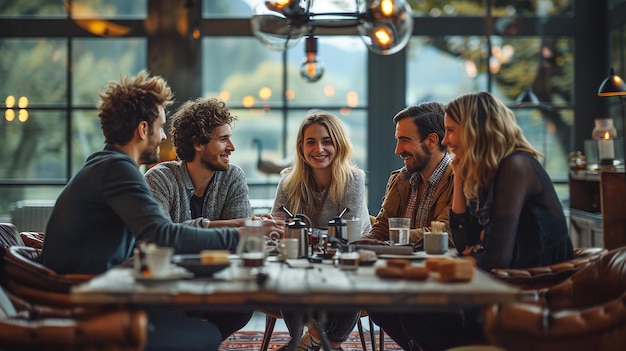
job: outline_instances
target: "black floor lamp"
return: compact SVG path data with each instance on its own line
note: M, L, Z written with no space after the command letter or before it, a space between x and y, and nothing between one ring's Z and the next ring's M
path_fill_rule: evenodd
M623 131L622 135L623 143L622 142L625 161L626 164L626 117L624 103L624 96L626 96L626 84L620 76L616 75L614 70L615 69L611 68L608 76L601 84L598 90L598 96L606 97L615 96L619 96L621 108L622 126Z

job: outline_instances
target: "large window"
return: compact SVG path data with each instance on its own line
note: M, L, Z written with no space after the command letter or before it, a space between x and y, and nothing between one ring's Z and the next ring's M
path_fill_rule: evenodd
M177 102L199 96L220 96L239 118L233 136L237 149L232 159L246 171L253 198L271 198L279 175L261 171L258 160L287 164L292 156L297 128L309 108L328 110L344 121L355 149L354 160L363 170L382 169L383 178L368 178L368 187L383 191L393 155L393 133L376 134L376 149L368 138L374 119L390 120L399 106L381 110L398 90L388 90L389 84L399 87L406 105L428 100L445 102L467 91L490 90L514 108L527 137L545 154L544 165L556 183L567 180L566 155L588 135L579 131L592 128L593 115L588 111L599 104L592 89L581 94L580 86L596 86L604 77L587 75L589 68L575 65L582 59L586 65L599 55L577 48L577 33L599 38L606 34L592 20L586 30L575 28L588 22L572 20L589 14L575 11L574 5L587 4L582 0L525 1L519 2L473 0L457 1L409 1L414 11L414 33L406 52L396 55L407 69L372 81L371 76L381 68L372 64L371 55L356 35L320 35L318 56L325 64L325 76L317 83L306 83L299 75L299 67L304 56L304 42L284 53L267 50L251 34L248 21L257 0L202 0L188 2L104 0L34 1L11 0L0 3L0 78L0 97L4 103L0 134L0 220L8 220L11 207L16 201L28 199L54 200L68 180L81 167L87 155L102 148L103 140L95 107L98 93L108 81L143 70L200 77L199 88L188 96L177 91ZM623 76L626 33L623 20L611 26L608 62ZM516 97L529 86L542 102L534 106L517 107ZM190 47L199 44L199 50L182 52L163 47L162 36L170 36ZM189 52L197 56L198 68L179 64ZM610 102L610 114L619 114L621 107L618 99ZM199 37L194 43L186 32L198 28ZM623 12L623 1L606 1L611 4ZM166 28L160 18L172 20L171 30ZM579 124L581 107L588 125ZM370 203L370 211L376 213L379 203ZM351 0L329 2L338 6Z
M321 80L315 83L309 83L300 77L300 67L304 54L304 41L285 53L268 50L254 38L219 37L203 39L203 96L219 96L234 110L239 118L233 133L236 150L232 157L232 161L242 167L249 182L253 199L256 195L272 199L279 175L260 165L264 160L281 165L288 165L293 157L296 134L302 120L309 109L324 109L343 120L355 149L354 160L360 167L366 169L366 106L367 98L366 49L358 37L324 37L319 39L319 58L324 62L325 72Z

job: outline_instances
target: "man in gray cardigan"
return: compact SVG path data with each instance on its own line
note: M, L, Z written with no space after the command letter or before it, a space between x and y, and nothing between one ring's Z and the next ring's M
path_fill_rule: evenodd
M171 136L179 161L169 161L158 164L146 172L145 176L154 196L161 205L163 212L175 222L184 223L188 225L206 227L238 227L244 225L244 220L252 215L248 194L248 188L244 173L239 166L229 163L230 154L236 149L231 140L232 130L232 122L236 120L236 116L231 115L224 102L215 98L199 98L184 103L174 115L172 121Z
M210 228L227 227L241 227L252 215L245 176L240 167L230 163L229 158L235 147L231 140L232 130L232 122L236 120L236 116L231 115L224 102L215 98L199 98L185 103L177 110L172 118L171 136L179 161L170 161L159 163L146 172L145 178L162 210L172 221L198 227ZM199 312L200 317L215 323L221 331L223 339L245 326L252 314L251 310L243 313L227 313Z

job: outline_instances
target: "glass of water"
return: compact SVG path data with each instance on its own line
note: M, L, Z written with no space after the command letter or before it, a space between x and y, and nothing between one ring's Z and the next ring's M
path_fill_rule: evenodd
M391 245L408 245L410 241L410 218L388 218L389 226L389 240Z

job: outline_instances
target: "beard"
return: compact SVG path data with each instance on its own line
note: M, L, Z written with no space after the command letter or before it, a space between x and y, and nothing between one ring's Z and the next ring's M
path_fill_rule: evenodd
M151 164L158 163L160 160L160 148L158 144L155 148L151 148L148 150L146 150L141 154L140 159L140 163L143 164Z
M230 164L217 161L212 161L204 159L201 158L201 162L203 166L212 171L227 171L229 168Z
M151 164L156 163L160 161L160 145L162 141L159 139L154 138L150 138L149 144L147 146L140 156L139 160L141 164ZM150 136L153 137L154 133L151 133Z
M420 149L416 150L413 154L411 154L412 158L410 160L412 164L406 163L406 169L411 173L417 172L421 172L429 163L432 157L432 154L425 145L422 144Z

